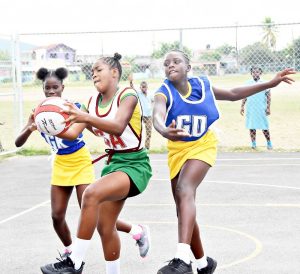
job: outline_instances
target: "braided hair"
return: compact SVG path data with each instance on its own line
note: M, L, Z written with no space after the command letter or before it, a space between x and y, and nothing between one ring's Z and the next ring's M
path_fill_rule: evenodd
M47 68L41 67L36 73L36 77L43 82L45 82L46 79L50 77L56 77L62 84L63 82L63 80L68 76L68 72L66 68L61 67L56 69L57 70L48 70Z
M113 57L106 57L104 56L98 59L99 60L100 60L104 63L108 65L110 69L114 68L118 68L117 69L119 73L119 80L120 80L122 73L122 67L120 61L119 61L122 57L122 55L118 53L115 53Z
M187 65L188 64L189 66L190 62L190 56L189 58L188 54L181 50L177 49L171 49L168 53L172 52L176 52L181 54L183 57Z

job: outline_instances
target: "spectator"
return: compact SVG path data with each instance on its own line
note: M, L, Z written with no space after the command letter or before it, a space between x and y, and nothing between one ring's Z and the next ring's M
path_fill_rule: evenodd
M140 85L140 91L137 91L139 99L140 100L143 112L142 117L143 122L146 128L146 133L145 146L149 151L152 129L152 105L151 107L152 102L150 97L148 93L148 86L146 81L142 81Z
M246 104L246 128L248 128L250 132L251 144L252 149L256 149L257 146L256 141L256 130L261 129L266 139L267 143L267 147L270 151L273 148L270 136L268 116L270 115L270 111L271 97L270 89L266 89L256 94L250 96L242 100L241 111L240 110L241 115L244 115L245 107ZM247 81L246 85L251 85L264 82L260 77L262 73L262 69L259 67L252 67L250 71L253 79Z

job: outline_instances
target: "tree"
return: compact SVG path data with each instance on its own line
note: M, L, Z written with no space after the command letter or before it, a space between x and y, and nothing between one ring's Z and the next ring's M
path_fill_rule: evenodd
M234 52L235 51L235 47L225 43L226 44L221 45L220 47L216 48L216 52L220 53L222 55L226 55L226 56Z
M275 63L273 62L276 62L276 57L274 54L267 46L260 42L256 42L256 43L247 46L241 49L240 52L239 56L240 60L240 64L246 66L260 65L261 67L265 67L265 63L270 65Z
M10 60L10 58L11 58L9 53L7 52L9 51L6 51L0 50L0 60L3 61Z
M272 20L271 17L265 17L264 21L262 22L263 24L263 36L262 40L263 44L272 49L275 50L277 41L276 36L278 32L278 30L275 24Z
M299 70L300 68L300 37L296 39L295 39L292 44L290 44L285 50L284 48L283 54L287 62L287 66L290 66L297 70Z
M221 55L219 52L215 51L210 51L212 52L206 52L202 54L201 55L199 59L201 61L206 61L211 62L220 61L222 56Z
M176 41L172 43L161 43L160 49L153 51L153 53L151 55L152 58L156 58L157 59L161 58L168 52L173 49L180 49L180 42L178 41ZM183 47L183 51L189 56L191 56L192 51L186 47L184 45Z

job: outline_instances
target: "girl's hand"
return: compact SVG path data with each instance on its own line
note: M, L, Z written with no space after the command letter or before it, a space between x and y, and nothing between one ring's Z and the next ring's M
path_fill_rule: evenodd
M177 141L181 140L186 137L188 137L192 136L183 129L177 129L176 126L175 120L173 120L171 124L167 127L166 128L162 135L166 138L173 141Z
M289 84L293 84L291 83L295 81L293 79L289 77L289 75L294 74L296 74L296 71L292 68L287 68L282 71L277 73L275 77L269 82L272 88L273 87L274 87L281 83L282 81L287 83Z
M62 110L62 112L69 114L69 119L68 117L65 121L65 123L71 122L69 126L75 123L86 123L87 121L88 113L85 112L81 110L74 104L70 102L67 102L63 104L69 108L65 110Z
M38 129L37 128L37 127L34 120L34 110L33 108L32 113L30 113L27 123L27 127L29 131L30 130L32 132Z

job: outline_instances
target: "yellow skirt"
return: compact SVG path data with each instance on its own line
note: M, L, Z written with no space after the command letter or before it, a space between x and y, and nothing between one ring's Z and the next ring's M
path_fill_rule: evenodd
M215 164L217 152L217 139L215 135L212 131L208 131L204 136L197 140L188 142L184 141L168 141L168 163L170 174L170 179L173 179L180 171L185 162L190 159L195 159L203 161L212 166Z
M84 184L89 184L95 181L95 177L94 168L92 162L91 156L89 152L85 146L80 149L72 154L64 155L55 155L52 171L51 182L52 185L63 186L74 186Z

